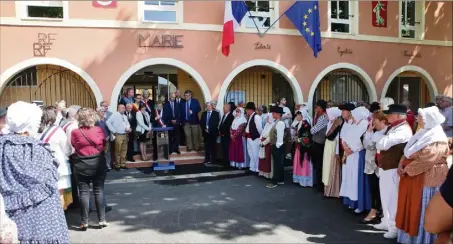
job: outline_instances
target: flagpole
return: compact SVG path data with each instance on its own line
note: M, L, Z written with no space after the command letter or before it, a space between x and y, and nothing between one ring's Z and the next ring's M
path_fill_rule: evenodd
M257 25L255 21L255 19L252 15L250 11L251 10L248 10L249 16L252 17L252 20L258 32L257 34L260 36L262 36L258 26ZM246 4L247 10L248 8L248 7L245 2L246 1L242 1L245 6Z
M283 14L284 16L286 12L284 13L277 19L272 23L268 29L266 29L266 31L262 33L260 33L261 36L265 36L263 35L266 34L275 24L275 22L276 24L278 20L279 21L282 16L283 18Z
M261 34L261 36L265 36L263 35L266 34L275 24L275 23L281 19L281 17L283 17L289 9L291 9L297 2L296 0L294 4L293 2L293 6L292 4L283 14L279 16L279 18L275 20L265 32Z

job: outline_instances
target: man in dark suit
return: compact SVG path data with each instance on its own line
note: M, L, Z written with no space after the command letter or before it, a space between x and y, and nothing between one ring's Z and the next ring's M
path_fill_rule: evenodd
M225 104L223 108L223 115L220 124L219 128L219 132L221 137L222 159L222 163L226 166L230 165L229 164L229 152L230 134L230 130L232 123L234 119L234 115L232 114L231 105L232 104Z
M183 122L183 127L186 141L187 149L188 153L193 150L201 151L200 139L199 134L200 129L199 124L200 124L198 114L201 110L200 104L198 100L192 97L192 93L190 90L186 90L184 96L185 96L185 100L183 104L182 116Z
M218 124L219 126L220 116L218 112L214 110L211 101L206 104L206 111L202 113L200 124L202 132L204 138L205 154L205 164L214 163L216 160L216 150L217 142L216 140L219 133Z
M168 111L164 111L162 102L158 102L157 104L156 102L156 107L151 115L152 123L154 128L165 128L169 122L167 119L170 118L166 113L170 112ZM157 135L158 136L156 131L154 131L153 134L153 159L155 162L158 158ZM168 145L163 145L164 159L169 159L168 153L169 149L168 150Z
M168 127L173 127L173 131L169 131L169 154L171 154L175 152L180 155L179 146L179 142L181 119L181 107L176 104L176 97L175 93L170 93L169 97L169 101L164 105L164 114L166 123Z
M125 115L127 116L131 131L128 135L128 146L127 151L126 158L128 161L135 162L133 158L134 154L138 153L136 149L137 145L136 136L135 132L137 126L136 113L133 109L133 103L128 103L130 104L126 104L126 108Z
M186 145L185 141L185 137L183 127L183 119L182 114L184 107L183 105L185 101L185 99L181 97L181 92L178 88L175 92L175 96L176 96L175 100L176 106L180 109L181 113L180 112L181 119L179 125L179 132L178 130L179 136L176 138L178 146L179 145Z

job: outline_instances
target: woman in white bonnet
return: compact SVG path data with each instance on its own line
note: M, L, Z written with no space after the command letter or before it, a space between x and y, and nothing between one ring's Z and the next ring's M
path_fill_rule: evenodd
M41 109L34 104L19 101L9 107L6 117L6 125L4 129L4 135L0 137L0 156L2 160L2 167L0 167L0 193L4 199L5 211L9 218L17 224L18 240L33 243L69 243L69 236L65 217L59 196L57 183L59 178L58 169L58 162L54 161L50 146L34 138L37 134L40 124L42 113Z
M325 186L324 192L324 196L329 197L333 197L338 198L340 189L340 178L341 170L339 138L341 129L343 124L343 121L341 117L341 110L337 107L330 107L326 111L329 121L326 132L326 141L324 149L323 160L323 182Z
M246 161L246 144L245 137L243 136L245 129L247 121L244 114L244 109L240 107L237 107L234 113L235 118L232 123L230 130L230 141L229 154L230 166L241 169L249 167Z
M437 107L431 107L418 110L418 118L420 129L407 143L404 149L404 156L399 165L398 172L400 179L398 193L398 205L396 217L396 226L398 229L398 243L435 243L436 235L427 232L424 228L424 218L426 207L446 178L448 171L446 160L449 150L448 143L448 139L441 126L445 119Z

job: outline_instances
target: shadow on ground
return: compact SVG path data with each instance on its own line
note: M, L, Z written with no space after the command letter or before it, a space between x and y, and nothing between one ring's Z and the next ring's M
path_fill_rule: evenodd
M272 189L264 188L267 181L256 176L245 176L237 178L220 179L216 181L192 182L188 181L183 184L177 184L170 182L166 184L155 184L155 182L138 182L106 184L107 203L114 209L106 215L111 226L98 232L96 236L104 235L108 238L114 238L115 242L193 242L239 242L294 243L392 243L385 240L380 232L359 223L362 216L357 216L344 208L338 199L324 199L322 194L315 192L310 188L302 188L288 182L283 186ZM86 235L75 231L80 219L77 211L67 213L68 224L72 230L71 239L83 242ZM96 213L89 216L91 221L96 220ZM86 240L97 242L95 237Z

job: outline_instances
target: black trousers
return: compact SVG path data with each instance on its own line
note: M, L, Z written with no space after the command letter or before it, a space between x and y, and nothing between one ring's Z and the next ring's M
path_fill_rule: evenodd
M370 188L372 209L375 209L380 211L382 206L381 203L380 192L379 183L379 179L376 174L372 173L374 174L367 174L368 180L369 180Z
M185 137L185 135L184 130L182 125L179 125L178 131L179 135L179 145L186 146Z
M179 151L180 139L180 134L181 126L178 124L173 124L173 130L169 131L169 144L170 154L174 152L178 152Z
M222 156L222 161L223 165L228 166L229 166L229 151L230 135L223 135L225 136L221 136L221 140Z
M90 183L93 183L93 190L95 198L95 203L97 211L98 217L99 222L105 221L105 213L104 190L104 185L106 174L104 171L103 173L92 177L89 177L78 174L74 174L77 180L77 184L79 189L80 199L81 224L88 224L89 207L90 193Z
M205 159L205 163L209 162L211 163L215 163L217 158L217 134L213 135L207 134L205 133L204 139Z
M78 208L76 207L80 207L79 194L77 181L74 173L70 175L71 177L72 195L73 201L71 205L71 207ZM73 160L71 158L70 161L71 172L75 172L74 165L75 164L71 161Z
M133 131L128 134L128 142L126 158L128 160L132 160L135 152L134 151L134 142L136 141L136 137L135 130L131 130Z
M284 161L286 152L285 149L285 145L283 145L279 148L278 148L274 145L272 145L271 152L273 159L273 173L274 173L273 177L271 181L274 185L280 182L284 182Z
M316 185L316 189L321 192L325 191L324 190L324 185L322 182L323 159L324 148L324 144L319 144L314 142L312 148L312 157L311 157L314 170L315 178L316 181L313 183Z

